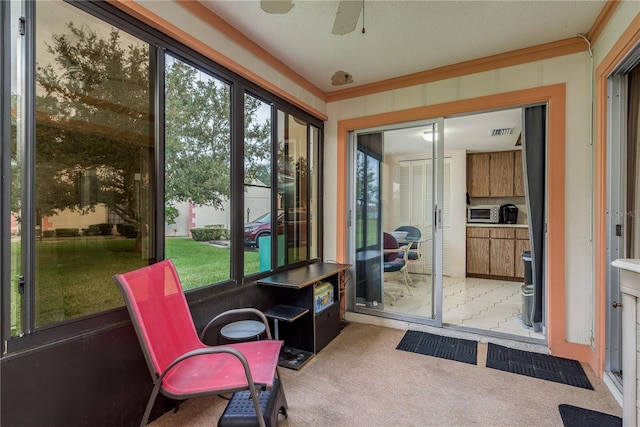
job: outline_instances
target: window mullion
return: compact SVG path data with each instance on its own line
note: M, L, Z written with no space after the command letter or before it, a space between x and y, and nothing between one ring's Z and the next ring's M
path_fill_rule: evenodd
M241 284L244 273L243 211L244 207L244 141L245 137L244 126L245 121L244 112L244 101L245 91L243 85L236 83L231 86L231 109L230 162L231 185L230 198L231 216L230 220L231 262L231 279Z
M2 224L0 247L2 268L0 270L1 274L0 283L5 284L11 283L10 267L3 267L11 265L10 250L10 219L11 215L10 206L10 179L1 179L0 225ZM1 2L0 7L0 30L2 34L0 50L3 70L11 70L11 44L13 39L10 35L10 2ZM0 116L1 123L0 128L1 135L0 140L9 141L11 137L10 128L11 120L10 91L5 89L11 86L11 73L4 72L0 82L1 93ZM0 337L3 343L2 355L6 352L6 346L4 345L10 336L11 303L10 286L3 285L0 291L0 310L1 322ZM10 149L7 144L2 144L0 147L1 153L0 175L5 176L11 176Z
M150 69L155 71L155 79L150 79L153 86L154 100L154 104L151 108L155 111L154 115L156 119L153 124L156 143L155 158L155 185L156 191L152 192L155 196L155 203L152 203L156 210L155 218L156 228L154 243L155 247L153 251L156 260L162 260L165 256L165 186L165 73L165 67L166 63L165 58L166 50L156 45L151 51L151 56L155 56L155 63L151 63Z
M36 222L35 201L35 87L36 83L35 76L36 13L35 8L37 3L25 0L22 4L25 20L25 33L21 38L21 46L23 54L17 59L22 63L21 72L22 86L21 90L22 94L21 104L22 114L22 138L18 141L18 145L22 151L22 164L21 229L23 278L25 285L22 300L22 333L29 334L35 330L35 258Z

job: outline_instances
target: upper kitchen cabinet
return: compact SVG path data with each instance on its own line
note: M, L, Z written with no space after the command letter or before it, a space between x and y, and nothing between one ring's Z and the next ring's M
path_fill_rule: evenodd
M519 197L524 197L525 195L524 180L523 173L522 150L517 150L519 151L514 151L514 196Z
M521 151L503 151L505 152L473 153L467 155L467 190L470 197L514 197L524 196L524 192Z
M500 152L490 153L490 197L512 197L514 194L513 186L514 182L514 153L510 151L508 152Z
M476 154L467 154L467 190L470 197L490 197L490 155L486 153L478 153Z

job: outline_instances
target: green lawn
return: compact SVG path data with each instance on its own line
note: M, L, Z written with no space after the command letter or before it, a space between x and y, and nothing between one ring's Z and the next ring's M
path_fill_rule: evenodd
M230 254L229 249L219 248L203 242L197 242L190 238L172 238L166 238L165 256L172 259L180 276L184 290L196 288L203 285L228 280L230 275ZM257 252L245 251L245 274L255 273L259 271L259 256Z
M133 251L135 240L95 236L86 238L46 239L36 242L36 326L43 326L121 306L125 303L112 278L114 274L133 270L147 264L147 260L139 253ZM230 279L230 254L229 249L215 247L204 242L197 242L190 238L166 238L165 256L172 259L177 269L185 290L187 290ZM17 328L19 321L19 296L15 285L12 289L12 328L15 333L19 332ZM253 273L259 271L259 258L257 252L245 251L245 271ZM12 256L20 253L20 243L16 242L12 244ZM12 277L16 277L18 272L13 270Z

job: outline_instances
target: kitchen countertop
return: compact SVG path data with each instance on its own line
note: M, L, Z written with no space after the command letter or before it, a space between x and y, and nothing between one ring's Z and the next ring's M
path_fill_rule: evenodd
M502 228L528 228L528 224L509 224L487 223L467 223L467 227L481 227Z

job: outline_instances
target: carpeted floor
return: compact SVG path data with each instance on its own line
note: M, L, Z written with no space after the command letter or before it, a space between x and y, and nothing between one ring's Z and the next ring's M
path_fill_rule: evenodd
M358 323L350 323L341 334L299 371L280 368L282 381L289 407L289 419L280 421L279 427L318 426L504 426L563 426L558 406L566 404L621 417L622 411L604 383L598 379L587 365L582 365L594 391L558 383L486 368L487 343L478 343L476 365L396 350L406 331ZM187 400L177 413L169 412L152 423L152 427L194 427L215 425L227 402L215 395Z

